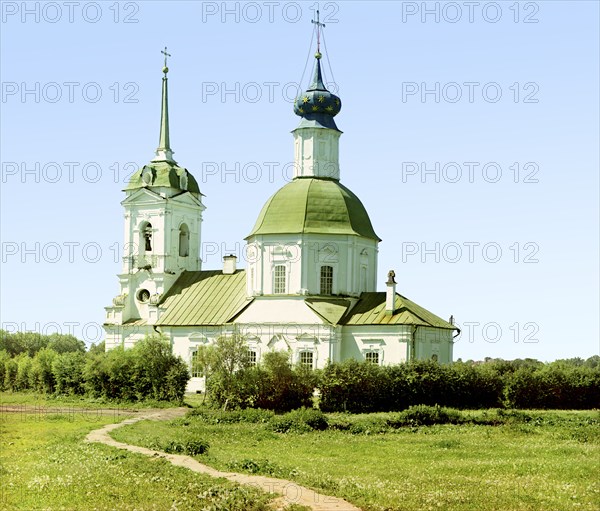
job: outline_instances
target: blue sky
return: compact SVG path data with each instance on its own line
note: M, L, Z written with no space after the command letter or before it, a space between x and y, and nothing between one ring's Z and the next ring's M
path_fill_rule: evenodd
M320 9L333 76L326 63L327 78L344 102L336 121L343 134L340 144L341 180L361 198L381 239L378 277L382 290L388 269L395 269L400 292L444 318L453 314L464 330L455 347L455 358L532 357L544 360L576 356L588 357L599 352L598 240L599 196L599 2L527 2L321 2ZM159 50L169 48L171 140L176 159L195 175L205 196L202 247L206 269L220 267L222 254L240 251L266 198L288 181L283 170L293 159L291 130L298 124L291 102L309 53L315 2L150 2L2 2L1 67L2 254L1 321L4 328L69 332L91 342L100 340L104 308L117 293L118 254L123 244L122 187L134 168L151 160L158 141L162 57Z

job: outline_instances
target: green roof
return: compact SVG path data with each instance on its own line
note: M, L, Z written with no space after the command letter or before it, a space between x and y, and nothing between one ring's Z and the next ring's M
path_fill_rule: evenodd
M308 298L304 301L309 307L321 317L332 324L338 324L344 315L351 303L349 299L323 298Z
M410 324L408 325L426 326L453 330L457 330L456 326L444 320L403 296L396 293L395 306L395 310L393 314L386 313L386 292L367 292L361 294L360 299L339 323L346 325L381 325L386 324L393 325Z
M167 309L156 325L165 326L182 326L221 325L229 322L247 306L251 303L252 299L246 297L246 279L244 270L239 270L232 274L223 274L221 270L212 271L185 271L177 280L158 305Z
M196 194L200 194L200 190L197 181L187 169L181 167L172 161L152 161L134 173L130 179L125 191L146 187L150 188L155 187L169 187L191 192ZM145 182L143 176L144 172L148 174ZM184 175L185 179L181 180Z
M356 235L380 241L373 228L366 210L361 202L355 194L335 180L318 178L297 178L283 187L270 198L262 209L252 231L246 239L255 235L274 234L337 234Z

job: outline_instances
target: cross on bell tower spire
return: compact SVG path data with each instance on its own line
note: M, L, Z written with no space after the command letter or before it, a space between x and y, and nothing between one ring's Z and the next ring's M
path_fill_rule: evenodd
M170 146L169 121L168 110L168 81L167 74L169 70L167 66L167 57L172 56L167 51L167 46L161 52L164 56L164 65L162 70L164 74L162 81L162 96L161 117L160 130L159 145L156 151L156 155L153 161L169 161L174 162L173 157L173 152Z
M320 22L320 16L318 8L316 11L316 20L311 20L311 23L315 24L315 26L317 34L317 52L315 55L316 58L319 59L321 58L320 45L320 37L322 28L325 27L325 24Z

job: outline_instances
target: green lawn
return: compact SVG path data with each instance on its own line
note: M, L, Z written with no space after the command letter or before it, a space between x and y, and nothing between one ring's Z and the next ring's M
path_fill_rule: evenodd
M0 394L0 405L7 406L20 406L31 405L40 407L55 408L82 408L95 409L99 408L124 409L165 408L180 406L181 404L162 401L145 401L133 403L128 402L120 403L113 401L99 399L95 399L82 396L55 396L42 394L34 392L8 392L2 391ZM186 394L184 400L184 406L198 406L202 400L202 396L195 394Z
M0 413L0 509L5 510L152 510L230 510L235 509L266 510L269 497L253 489L240 486L174 466L162 459L155 459L98 444L87 444L82 441L88 432L105 424L123 420L127 417L122 411L105 416L82 409L69 410L65 413L48 413L47 409L39 408L31 413L22 410L17 413Z
M200 437L210 444L209 452L196 458L219 469L263 473L294 480L298 482L347 499L365 510L556 510L582 510L597 511L600 507L600 433L598 412L529 412L536 420L494 426L465 424L400 429L380 434L356 434L333 430L305 433L273 433L263 424L212 422L194 416L159 424L144 421L113 432L115 439L141 445L153 445L166 439L184 439L188 437Z

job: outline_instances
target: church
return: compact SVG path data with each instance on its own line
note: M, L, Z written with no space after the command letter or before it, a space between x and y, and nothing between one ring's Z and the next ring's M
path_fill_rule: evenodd
M105 340L106 350L119 346L129 347L149 334L161 333L170 340L173 352L189 363L191 368L199 346L212 343L220 336L242 334L247 341L250 364L259 363L264 353L273 350L287 350L293 363L320 369L328 363L352 359L387 365L425 358L448 364L453 358L453 339L459 331L451 318L447 322L396 291L395 271L388 272L383 291L377 291L377 274L379 238L360 199L340 182L339 153L340 132L334 119L341 109L341 99L326 88L322 78L320 46L317 42L312 80L307 90L294 101L294 113L301 119L294 131L294 178L266 200L246 238L246 269L240 269L235 255L224 256L222 268L203 269L200 257L201 233L204 209L203 196L193 175L174 160L169 135L167 55L165 48L159 145L154 158L132 176L124 191L124 253L122 271L118 276L120 292L106 309ZM203 390L204 382L193 370L187 391Z

